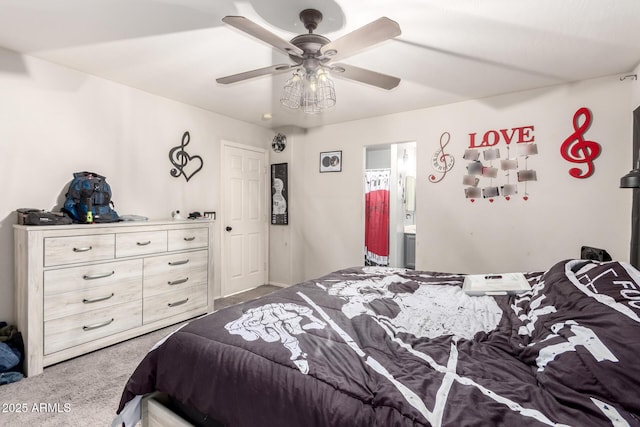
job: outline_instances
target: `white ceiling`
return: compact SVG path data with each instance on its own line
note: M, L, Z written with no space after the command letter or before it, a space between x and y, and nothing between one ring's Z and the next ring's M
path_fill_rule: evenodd
M245 0L0 0L0 46L47 60L159 95L265 127L296 126L305 128L381 115L603 76L629 74L640 62L640 0ZM283 53L221 22L225 15L242 15L287 40L306 31L298 18L299 11L314 7L325 15L316 32L334 40L384 15L400 24L402 35L347 58L343 62L399 77L402 81L398 87L389 91L342 79L335 78L337 104L331 111L318 115L308 115L279 106L280 91L289 73L228 85L217 84L215 78L290 61ZM30 73L26 63L0 63L0 73ZM271 120L263 119L265 112L273 115Z

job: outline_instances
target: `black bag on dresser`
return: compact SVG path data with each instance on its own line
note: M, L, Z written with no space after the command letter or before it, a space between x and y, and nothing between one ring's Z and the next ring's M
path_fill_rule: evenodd
M112 194L111 189L104 176L91 172L77 172L73 174L74 178L70 183L63 210L76 222L81 223L94 223L116 222L120 220L117 212L113 209Z
M23 208L17 209L18 217L18 224L27 225L67 225L73 223L72 219L64 212L52 212L39 209L34 209Z

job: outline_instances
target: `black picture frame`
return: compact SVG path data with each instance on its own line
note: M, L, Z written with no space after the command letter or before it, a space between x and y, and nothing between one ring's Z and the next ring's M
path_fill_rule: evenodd
M342 151L330 151L328 152L320 152L320 158L319 169L320 173L331 172L342 172Z
M288 164L286 163L271 164L271 225L288 225Z

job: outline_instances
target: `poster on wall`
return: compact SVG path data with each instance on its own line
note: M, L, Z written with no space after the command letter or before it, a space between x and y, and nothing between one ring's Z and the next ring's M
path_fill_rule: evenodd
M288 196L288 163L271 164L271 225L288 225L288 208L287 204Z
M335 151L331 152L320 152L320 173L329 172L341 172L342 168L342 151Z

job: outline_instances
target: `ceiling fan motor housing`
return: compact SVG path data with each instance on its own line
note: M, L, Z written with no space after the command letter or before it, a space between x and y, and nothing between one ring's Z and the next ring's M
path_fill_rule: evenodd
M313 9L306 9L300 12L299 17L305 28L311 33L317 28L318 24L322 21L323 17L322 13L320 11Z
M301 21L309 32L308 34L301 34L290 40L290 43L302 50L304 53L302 57L294 55L289 55L291 60L297 64L303 66L306 70L311 71L315 70L323 63L328 62L329 58L321 58L322 55L320 51L321 47L331 42L328 38L321 35L312 33L323 19L322 13L314 9L306 9L300 12L299 17Z
M290 40L290 43L304 51L302 58L291 54L290 57L295 63L301 64L305 59L312 58L317 58L321 56L320 49L331 41L327 38L318 34L301 34Z

